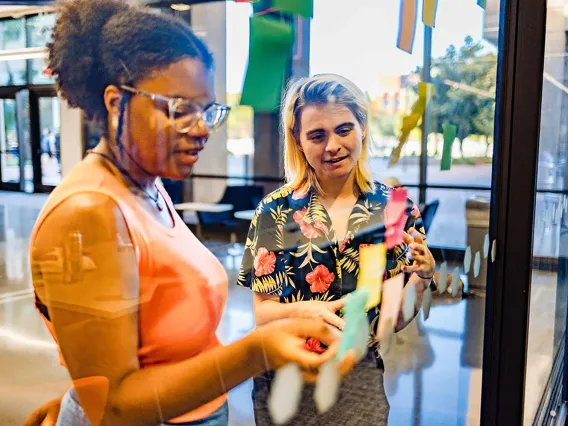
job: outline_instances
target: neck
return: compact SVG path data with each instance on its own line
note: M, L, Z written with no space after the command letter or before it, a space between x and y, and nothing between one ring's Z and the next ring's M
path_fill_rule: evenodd
M124 170L151 194L154 194L155 190L156 176L152 176L147 173L131 159L129 155L125 152L122 155L117 147L112 147L106 138L102 138L98 145L93 150L93 151L104 155L112 159L114 163L118 165Z
M324 193L323 198L328 199L348 198L354 196L358 196L357 191L355 183L355 173L353 172L343 179L319 179L319 183Z

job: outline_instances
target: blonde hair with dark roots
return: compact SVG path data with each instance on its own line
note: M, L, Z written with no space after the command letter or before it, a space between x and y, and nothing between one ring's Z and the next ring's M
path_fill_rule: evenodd
M284 136L285 150L285 173L287 184L299 192L306 192L313 188L319 193L324 193L318 181L314 170L309 164L304 154L300 148L300 122L302 111L306 106L315 105L343 105L351 111L365 132L363 137L361 154L355 168L355 182L361 192L365 193L374 192L375 185L368 161L369 153L369 133L368 129L369 107L367 100L363 92L353 83L342 76L331 74L320 74L312 77L300 79L291 83L287 89L282 108L282 128Z

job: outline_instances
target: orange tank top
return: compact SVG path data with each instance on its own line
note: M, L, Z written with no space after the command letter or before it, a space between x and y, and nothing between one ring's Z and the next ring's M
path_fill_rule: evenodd
M196 238L177 214L167 193L160 187L161 194L166 201L174 219L174 228L167 228L140 206L134 196L109 170L98 164L83 161L77 165L52 193L39 215L31 236L31 248L39 229L53 210L66 199L78 193L93 192L105 194L115 202L125 219L137 257L139 273L139 341L138 356L141 368L183 361L221 344L216 335L216 330L220 322L227 296L228 279L225 269L215 256ZM226 394L191 412L169 421L173 423L191 422L205 418L220 408L226 400ZM45 321L53 336L57 341L51 322Z

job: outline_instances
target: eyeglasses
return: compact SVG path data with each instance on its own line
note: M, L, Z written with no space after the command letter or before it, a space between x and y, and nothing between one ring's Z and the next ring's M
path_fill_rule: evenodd
M151 93L128 86L122 85L119 88L127 92L147 97L155 101L160 101L168 104L169 112L169 116L177 132L182 133L187 133L199 120L203 120L210 131L217 131L226 121L231 108L225 104L213 103L207 105L203 108L197 103L181 98L171 98Z

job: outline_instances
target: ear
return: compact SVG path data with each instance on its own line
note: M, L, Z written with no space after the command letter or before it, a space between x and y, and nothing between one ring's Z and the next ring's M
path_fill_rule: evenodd
M104 94L104 102L109 116L118 116L120 109L120 104L122 97L122 93L119 88L113 85L110 85L106 87Z

